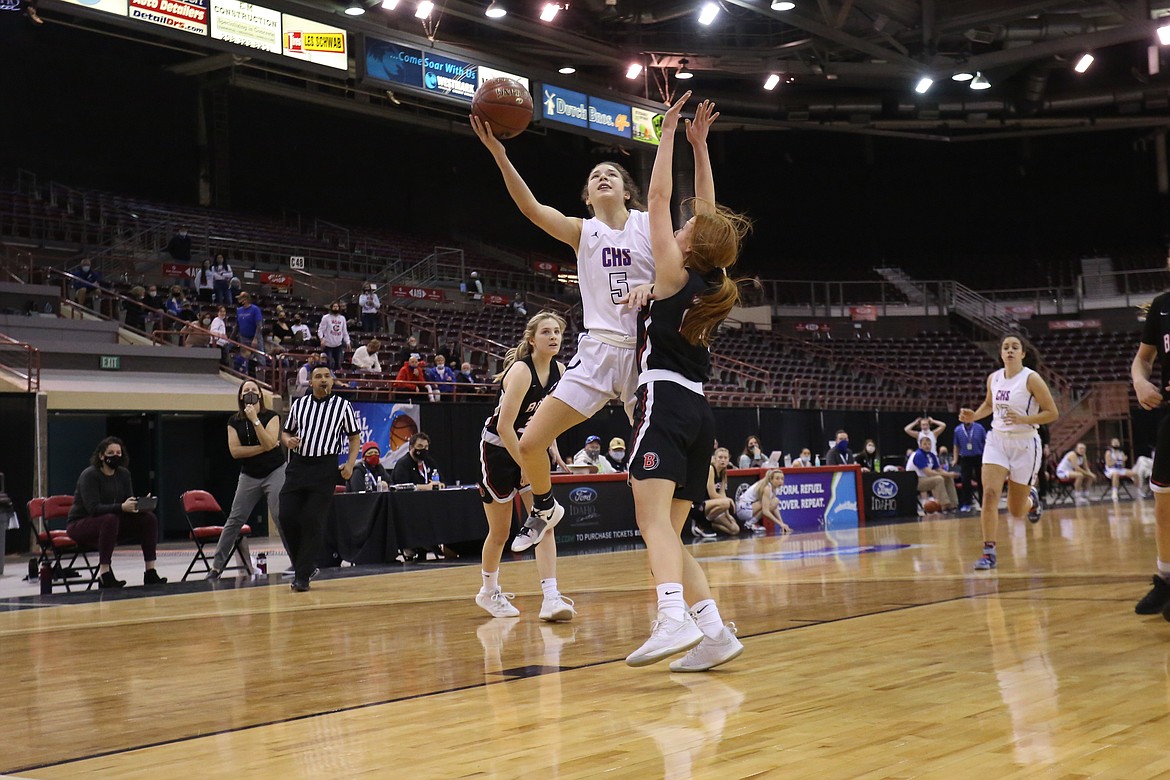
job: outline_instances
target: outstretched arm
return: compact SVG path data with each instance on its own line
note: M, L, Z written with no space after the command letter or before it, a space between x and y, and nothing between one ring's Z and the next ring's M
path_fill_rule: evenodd
M715 193L712 168L706 141L709 129L719 114L714 108L714 103L705 99L697 106L694 119L686 121L686 135L693 148L695 172L694 188L696 196L700 201L696 206L696 212L713 208L715 203Z
M522 213L532 222L553 237L567 244L576 250L580 242L582 219L567 217L557 209L540 203L534 196L526 183L509 160L503 145L492 133L490 125L481 121L478 117L471 115L470 120L473 131L489 151L502 173L508 192Z
M674 139L681 109L692 94L689 90L665 112L660 142L656 155L647 196L651 244L655 265L654 297L661 299L672 296L684 287L688 277L684 267L685 258L675 238L671 208Z

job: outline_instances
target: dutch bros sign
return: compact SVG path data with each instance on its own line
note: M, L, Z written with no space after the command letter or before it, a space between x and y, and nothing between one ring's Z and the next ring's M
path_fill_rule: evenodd
M549 120L584 128L588 126L588 102L585 94L546 83L542 85L542 118Z
M632 135L631 106L613 102L590 96L588 110L588 127L593 130L630 139Z

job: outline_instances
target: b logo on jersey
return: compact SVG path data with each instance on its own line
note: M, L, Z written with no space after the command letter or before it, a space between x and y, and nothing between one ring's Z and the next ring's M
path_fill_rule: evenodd
M617 247L603 247L601 255L602 266L608 268L612 267L631 266L632 264L631 253L630 249Z
M654 470L659 466L660 460L658 454L653 452L648 452L643 454L643 464L642 466L643 470L650 471Z

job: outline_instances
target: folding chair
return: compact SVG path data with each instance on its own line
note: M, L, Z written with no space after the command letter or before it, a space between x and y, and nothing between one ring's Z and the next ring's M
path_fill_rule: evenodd
M197 564L203 564L203 573L211 572L211 561L204 549L206 545L217 546L227 519L216 499L205 490L190 490L181 495L183 510L189 526L189 537L197 546L196 553L181 580L185 582ZM231 569L242 569L248 573L252 573L251 564L242 547L242 543L251 533L251 525L243 524L228 560L238 553L241 561L240 566L226 566L225 571ZM206 522L219 524L201 524Z
M334 495L345 494L347 491L347 485L334 485Z
M1049 502L1051 506L1056 506L1066 502L1075 504L1075 497L1072 492L1076 482L1072 479L1063 479L1059 478L1051 481L1052 491L1052 496Z
M29 501L28 507L40 552L37 561L38 569L42 562L49 562L52 570L52 587L63 585L67 593L74 586L86 585L85 590L90 590L97 581L99 566L90 561L88 554L97 552L96 548L80 545L69 536L65 527L75 497L67 495L58 495L45 498L35 498ZM88 578L78 572L88 572Z
M1125 477L1119 480L1119 498L1123 493L1125 498L1133 501L1133 496L1128 488L1128 484L1132 481L1129 477ZM1111 479L1106 478L1103 490L1098 499L1100 501L1112 500L1112 483Z

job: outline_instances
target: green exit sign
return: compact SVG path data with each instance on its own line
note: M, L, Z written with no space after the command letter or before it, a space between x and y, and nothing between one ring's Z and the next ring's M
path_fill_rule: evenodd
M105 370L120 370L120 356L104 356L100 356L100 369Z

